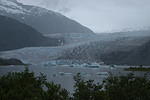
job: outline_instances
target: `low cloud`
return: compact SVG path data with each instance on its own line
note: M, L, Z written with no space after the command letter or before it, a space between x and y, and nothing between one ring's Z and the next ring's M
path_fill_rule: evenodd
M51 10L57 11L71 18L76 20L82 24L89 27L90 28L97 32L109 32L125 30L136 30L143 29L149 27L150 27L150 19L149 21L150 15L149 11L150 7L150 0L18 0L27 4L31 4L41 6Z

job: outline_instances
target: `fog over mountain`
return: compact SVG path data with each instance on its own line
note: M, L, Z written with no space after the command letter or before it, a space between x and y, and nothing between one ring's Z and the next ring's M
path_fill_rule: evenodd
M1 21L0 28L0 51L3 51L17 49L27 47L31 47L48 46L56 46L60 45L59 40L57 39L44 37L41 33L37 32L36 30L31 27L26 25L27 24L20 23L19 21L3 16L0 15L0 23Z
M34 28L41 33L46 34L64 33L93 33L93 31L82 25L74 20L71 19L61 14L44 8L31 5L23 5L23 4L18 2L15 0L0 0L0 15L2 15L10 17L28 25Z
M60 12L65 15L78 21L82 24L89 27L95 31L96 32L109 32L120 31L135 30L146 29L150 27L150 22L149 18L150 16L149 12L150 6L150 1L148 0L17 0L26 4L31 4L40 6L53 10Z
M150 100L150 12L149 14L150 6L150 0L0 0L0 100L76 100Z

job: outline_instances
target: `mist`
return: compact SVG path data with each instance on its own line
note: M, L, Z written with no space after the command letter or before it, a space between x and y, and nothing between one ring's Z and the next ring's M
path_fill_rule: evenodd
M36 5L55 11L59 12L70 18L71 18L90 28L94 31L99 33L102 32L111 32L122 31L139 30L148 29L150 26L150 19L149 21L150 15L149 11L150 7L150 1L148 0L81 0L83 1L79 0L17 0L24 3L25 4L29 4Z
M12 97L17 100L61 100L105 100L150 100L150 32L150 0L0 0L0 96L1 100L11 100Z

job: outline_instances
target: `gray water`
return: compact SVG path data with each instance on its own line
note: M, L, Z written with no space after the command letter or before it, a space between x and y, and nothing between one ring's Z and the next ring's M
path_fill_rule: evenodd
M38 74L42 73L47 76L47 80L50 81L51 81L57 84L61 84L62 87L67 89L68 90L72 92L73 90L74 81L73 78L77 73L81 73L82 77L85 79L91 79L96 81L94 82L102 82L102 80L108 76L108 73L112 71L109 67L105 66L104 66L100 68L83 68L85 67L81 68L77 67L78 68L66 66L61 65L63 66L49 66L35 65L31 65L27 68L29 68L29 70L35 72L36 75L40 75ZM0 69L0 75L4 75L8 73L9 72L18 72L23 71L25 67L23 66L1 66Z
M110 73L114 75L125 75L131 72L127 72L123 71L124 66L119 66L113 69L108 66L104 65L102 65L98 68L94 68L80 67L72 67L65 65L59 65L55 66L49 65L46 66L42 64L40 66L40 64L38 65L32 65L28 66L29 70L35 72L36 77L37 76L41 73L42 73L47 76L47 80L54 83L59 84L64 88L71 92L73 92L74 79L73 78L77 73L81 73L82 78L86 79L84 80L90 80L88 79L94 80L97 84L97 82L101 83L105 78L107 78ZM0 66L0 75L5 75L9 72L19 72L24 70L25 66ZM144 75L144 73L138 73L134 73L138 76Z

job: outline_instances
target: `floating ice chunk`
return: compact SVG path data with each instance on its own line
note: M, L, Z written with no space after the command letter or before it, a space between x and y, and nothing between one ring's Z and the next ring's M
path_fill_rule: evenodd
M66 74L64 72L60 72L58 73L62 76Z
M46 62L43 64L45 67L50 66L56 66L56 64L57 66L56 61L49 61L47 62Z
M72 73L71 73L59 72L59 75L63 76L66 75L72 75Z
M116 65L110 65L110 67L109 65L110 69L115 69L116 67Z
M72 73L65 73L65 75L72 75Z
M100 64L96 63L91 63L91 64L86 66L86 67L91 68L100 68Z
M97 72L96 75L101 75L108 76L110 74L107 72Z

